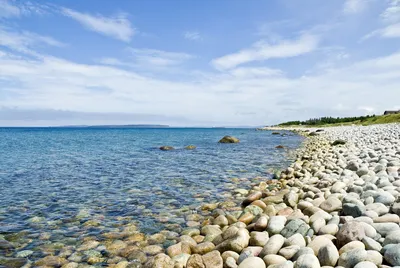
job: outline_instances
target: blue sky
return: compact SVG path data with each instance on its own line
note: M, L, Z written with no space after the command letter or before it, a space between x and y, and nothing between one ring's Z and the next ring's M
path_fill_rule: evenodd
M82 124L168 124L177 126L250 125L262 125L321 116L348 116L381 113L386 109L400 109L400 0L276 0L184 1L180 0L118 1L93 0L79 1L22 1L0 0L0 126L36 126Z

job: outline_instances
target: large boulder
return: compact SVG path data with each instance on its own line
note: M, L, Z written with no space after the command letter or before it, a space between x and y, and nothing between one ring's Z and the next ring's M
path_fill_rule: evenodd
M239 143L240 141L240 140L232 136L225 136L218 142L221 143Z

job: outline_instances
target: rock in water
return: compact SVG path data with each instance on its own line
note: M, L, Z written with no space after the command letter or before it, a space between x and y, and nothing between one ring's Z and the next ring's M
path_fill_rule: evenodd
M195 145L189 145L184 148L188 150L192 150L196 149L196 146Z
M174 147L170 146L161 146L159 149L163 151L175 150L174 149Z
M232 136L225 136L218 142L221 143L238 143L240 142L239 139L236 138Z

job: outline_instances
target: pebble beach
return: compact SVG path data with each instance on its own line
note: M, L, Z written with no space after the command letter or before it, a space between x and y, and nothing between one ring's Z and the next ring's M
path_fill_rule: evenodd
M210 206L202 208L212 210L211 216L204 217L200 214L191 215L187 220L195 220L201 222L201 226L184 230L179 237L179 243L171 246L163 253L158 254L146 263L144 267L180 267L195 268L199 267L252 268L293 268L342 267L348 268L393 267L400 266L400 187L400 124L386 125L325 128L325 130L298 130L297 132L309 137L299 151L297 160L281 174L279 180L264 182L254 186L242 202L242 208L237 211L225 210Z
M227 200L214 203L205 203L185 213L185 228L168 229L151 235L142 233L133 222L116 231L104 233L106 240L100 241L94 236L86 236L78 246L64 246L33 262L27 262L25 258L32 254L29 250L19 251L16 256L2 259L1 267L107 267L224 268L275 268L354 267L359 268L400 266L400 179L399 175L400 161L400 124L387 125L333 127L322 129L289 129L298 134L306 137L301 148L296 151L297 159L274 179L257 179L250 181L247 188L236 188ZM7 254L14 246L6 240L0 238L0 253Z

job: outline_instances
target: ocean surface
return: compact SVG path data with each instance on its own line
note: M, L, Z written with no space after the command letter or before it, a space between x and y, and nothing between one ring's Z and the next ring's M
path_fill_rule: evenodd
M152 234L168 226L176 226L185 224L183 213L189 210L196 210L201 204L221 201L236 188L248 188L254 177L260 177L264 180L271 177L270 170L287 166L291 160L286 149L276 149L276 145L282 145L290 149L296 149L300 144L303 138L290 134L285 136L274 135L269 131L256 131L252 129L199 129L191 128L131 129L51 128L0 128L0 240L5 238L16 243L21 251L28 249L36 252L44 243L57 242L64 244L73 244L87 236L98 236L102 233L116 230L125 224L135 222L142 232ZM218 144L218 140L226 135L231 135L240 139L240 144ZM172 151L162 151L157 148L164 145L169 145L177 148ZM184 147L191 144L198 147L194 150L185 150Z

